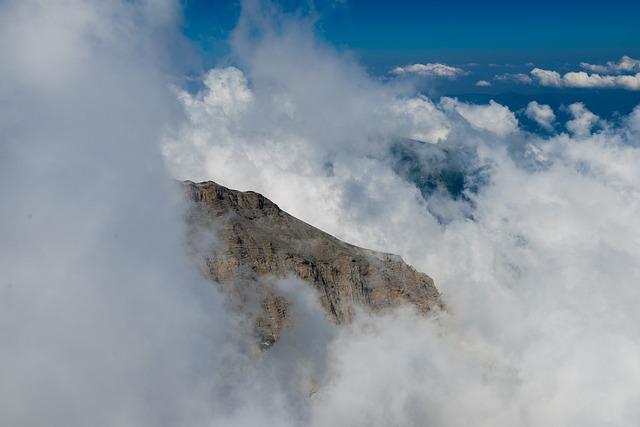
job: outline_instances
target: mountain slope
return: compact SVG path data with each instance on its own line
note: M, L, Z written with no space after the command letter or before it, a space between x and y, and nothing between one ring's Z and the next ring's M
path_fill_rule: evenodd
M346 243L284 212L274 203L258 193L235 191L212 182L195 183L187 181L182 184L192 204L188 217L190 227L189 240L192 248L198 252L205 275L223 286L242 310L253 315L257 333L265 347L277 341L287 323L289 302L275 291L273 285L274 279L285 278L292 274L306 282L318 291L321 303L329 317L338 324L351 321L357 305L375 311L408 303L415 305L418 310L425 313L440 304L439 294L431 278L407 265L399 256L365 249Z

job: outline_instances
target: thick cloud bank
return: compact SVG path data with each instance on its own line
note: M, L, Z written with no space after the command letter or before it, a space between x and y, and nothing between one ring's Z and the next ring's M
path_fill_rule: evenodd
M232 330L233 319L222 312L222 298L200 276L185 254L181 194L166 170L158 145L165 127L182 117L167 77L175 73L164 55L179 38L176 29L179 10L170 2L133 2L41 1L30 0L0 3L0 189L0 346L0 426L145 426L210 425L212 402L216 402L213 386L222 382L226 332Z
M640 229L636 220L640 213L638 108L632 115L615 123L605 123L580 103L568 107L573 118L563 125L569 130L544 138L520 130L517 114L500 104L470 105L454 99L430 100L372 80L353 63L314 39L301 23L278 16L275 23L258 19L255 10L246 11L235 35L237 68L215 68L206 75L204 90L180 95L189 121L166 142L165 154L176 176L215 180L231 187L261 191L298 217L359 245L399 253L412 264L433 276L445 297L450 313L426 321L407 311L380 318L360 317L352 327L340 329L328 345L329 381L308 401L310 425L543 425L630 425L640 420L636 403L640 395L640 325L635 303L639 301ZM421 191L419 175L398 173L394 149L399 145L413 149L412 161L427 175L454 153L459 156L452 166L466 184L470 171L483 170L485 178L474 185L463 185L461 198L444 191ZM525 114L553 133L556 116L546 105L531 104Z
M524 114L550 130L546 139L521 130L518 114L499 104L471 105L452 98L432 100L397 82L382 83L369 77L354 61L314 38L311 24L248 1L233 38L232 67L215 68L203 75L201 91L172 93L179 72L166 57L178 39L179 9L171 2L64 2L64 8L40 0L5 2L0 8L0 100L1 163L0 248L0 424L11 426L252 426L256 425L451 426L627 426L639 423L640 377L640 225L640 108L615 122L602 121L583 104L569 105L570 121L558 124L546 106L535 103ZM353 325L337 329L327 322L312 291L293 277L276 285L293 302L295 325L269 352L256 352L243 340L242 325L212 285L204 282L184 249L181 197L164 163L175 178L212 179L230 187L261 192L298 217L355 244L396 253L435 279L449 310L427 320L407 308L378 318L361 312Z

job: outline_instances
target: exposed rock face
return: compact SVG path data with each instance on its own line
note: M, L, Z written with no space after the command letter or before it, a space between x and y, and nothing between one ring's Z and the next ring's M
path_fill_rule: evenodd
M213 182L194 183L187 180L183 187L193 204L189 214L190 240L194 248L198 247L204 272L208 277L224 286L243 310L255 313L254 320L263 345L268 346L278 339L287 321L288 301L273 290L272 281L293 274L318 290L323 307L331 319L337 323L350 322L358 305L376 311L410 302L424 313L440 305L439 294L431 278L407 265L399 256L360 248L344 242L282 211L277 205L258 193L234 191ZM217 243L203 246L199 242L201 236L212 232Z

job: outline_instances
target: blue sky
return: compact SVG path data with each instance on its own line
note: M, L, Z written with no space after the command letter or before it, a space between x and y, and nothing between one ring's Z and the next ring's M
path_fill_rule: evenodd
M581 61L598 64L619 60L623 55L640 58L640 32L637 27L640 16L640 2L614 0L606 1L561 1L539 0L535 2L509 1L412 1L346 0L302 1L280 0L280 4L286 11L313 10L318 17L317 30L319 37L340 49L351 51L372 74L386 76L393 67L416 63L442 63L457 66L467 72L454 79L428 79L423 86L431 96L454 95L471 100L492 97L517 107L533 96L541 96L554 105L561 105L557 92L571 101L590 100L598 105L591 107L605 114L627 111L640 101L640 91L628 91L617 89L562 89L518 84L503 80L499 82L492 79L498 75L528 74L534 66L563 73L582 70L577 66ZM198 46L206 66L214 65L227 52L226 39L237 21L241 7L239 1L185 0L185 35ZM490 82L491 86L479 87L475 85L480 79Z
M320 29L328 41L366 54L393 55L403 54L414 55L439 52L443 55L470 55L478 56L525 55L529 49L533 56L588 53L595 59L637 53L640 49L640 32L637 27L640 14L640 2L614 0L606 1L561 1L539 0L535 2L509 1L422 1L336 0L314 2L314 6L320 15ZM239 0L185 0L186 33L203 44L208 39L223 37L234 25L240 10ZM287 1L279 2L287 9L309 8L306 1Z

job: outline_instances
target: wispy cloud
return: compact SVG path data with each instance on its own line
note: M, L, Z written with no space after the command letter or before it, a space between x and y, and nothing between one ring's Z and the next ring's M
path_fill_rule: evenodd
M513 82L523 84L531 84L534 82L529 75L522 73L506 73L504 74L496 75L492 78L496 81L507 82Z
M534 121L543 128L548 131L553 131L553 125L556 119L555 114L553 110L549 105L541 104L535 101L531 101L527 106L525 111L525 115L530 119Z
M461 68L440 63L417 63L401 67L400 66L393 69L391 73L399 76L404 75L414 75L432 77L443 77L453 79L468 73Z
M618 62L610 61L603 65L593 64L581 61L580 66L585 69L592 72L602 74L631 73L636 73L640 72L640 60L634 59L628 56L623 56Z

